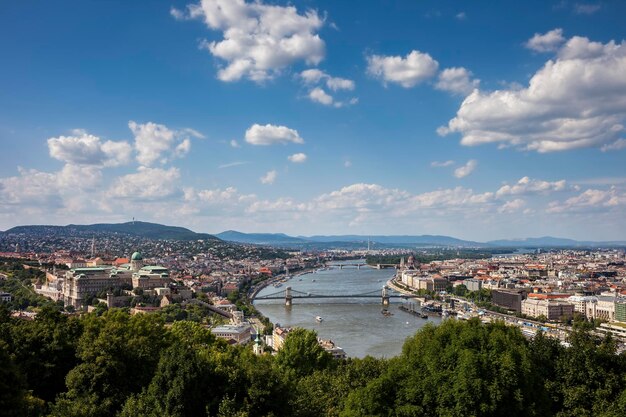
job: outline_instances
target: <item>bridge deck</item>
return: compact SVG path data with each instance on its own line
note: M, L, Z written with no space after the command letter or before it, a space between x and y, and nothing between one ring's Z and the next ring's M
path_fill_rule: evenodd
M295 299L306 299L329 298L377 298L379 299L383 297L380 294L376 295L313 295L313 294L309 296L307 295L294 295L290 298ZM255 297L255 300L271 300L286 299L285 295L280 296ZM403 295L391 295L391 294L387 296L390 298L412 298L415 296Z

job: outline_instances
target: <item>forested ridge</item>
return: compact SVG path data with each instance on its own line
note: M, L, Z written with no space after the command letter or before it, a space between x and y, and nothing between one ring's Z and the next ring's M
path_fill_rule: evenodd
M532 340L525 339L518 329L500 323L484 324L477 320L466 322L448 320L438 326L429 325L407 340L400 355L390 359L363 358L337 362L318 346L314 332L301 329L290 333L283 349L276 355L255 356L249 347L232 347L214 338L206 327L193 321L179 321L169 325L158 315L130 315L126 310L112 309L100 315L67 316L48 304L42 308L34 320L12 318L5 307L0 310L0 416L177 416L553 416L626 416L626 357L615 353L615 344L611 339L599 340L580 325L572 335L569 349L540 334Z

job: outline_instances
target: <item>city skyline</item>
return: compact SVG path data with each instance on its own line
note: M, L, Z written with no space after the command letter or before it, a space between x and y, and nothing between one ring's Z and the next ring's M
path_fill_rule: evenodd
M177 1L130 4L123 2L66 2L65 6L22 2L0 5L0 44L10 65L0 67L0 140L0 230L23 224L81 224L140 220L188 227L197 232L216 233L230 229L248 232L282 232L292 235L332 234L395 235L439 234L477 241L549 235L584 240L624 240L626 236L626 133L626 37L621 19L626 9L620 2L514 2L485 6L460 2L363 2L357 7L330 1L280 1L206 0L200 3Z

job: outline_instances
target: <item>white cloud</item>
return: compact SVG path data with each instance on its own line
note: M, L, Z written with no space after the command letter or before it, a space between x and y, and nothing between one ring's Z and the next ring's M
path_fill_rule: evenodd
M563 30L560 28L556 28L543 34L535 33L534 36L525 43L525 47L529 49L533 50L537 52L550 52L555 51L565 42L565 38L563 36Z
M333 105L334 100L333 97L326 93L322 88L316 87L309 92L309 98L313 101L328 106Z
M551 213L576 212L585 211L595 211L614 208L620 206L622 207L626 205L626 193L613 186L609 190L589 189L576 196L569 198L563 202L551 202L547 211Z
M301 72L299 76L303 83L310 88L308 95L309 100L328 106L341 107L358 103L358 98L352 98L345 101L337 100L322 88L322 81L327 88L334 92L345 90L350 91L354 90L355 86L354 81L347 79L337 77L333 77L318 69L309 69Z
M18 167L19 176L0 178L0 205L21 206L20 210L36 207L43 211L66 206L67 200L74 196L80 196L82 192L88 191L94 192L100 184L102 179L101 170L95 166L66 164L60 171L51 173Z
M186 138L180 143L176 146L175 150L175 154L177 157L181 157L185 155L190 151L191 147L191 142L189 138Z
M502 206L498 208L498 212L501 213L512 213L520 211L524 207L526 203L523 199L516 199L509 201L505 202Z
M304 163L307 159L307 155L303 153L298 153L288 156L288 160L293 163Z
M108 191L108 195L115 197L137 200L162 200L170 198L180 193L180 191L176 185L180 177L180 173L178 169L173 167L168 169L153 168L141 166L136 173L126 175L116 178Z
M264 146L278 144L285 144L290 143L303 144L304 140L300 136L297 130L289 128L285 126L268 124L264 125L254 124L245 133L245 139L247 143L254 145L262 145Z
M163 163L172 157L181 157L185 155L190 151L191 143L189 136L200 138L205 138L202 134L192 129L188 128L180 130L173 130L164 125L158 124L151 122L141 124L131 120L128 125L135 138L135 142L134 146L137 153L137 161L144 166L151 166L157 161Z
M465 12L460 12L455 15L456 19L460 20L464 20L468 17L467 16Z
M348 168L352 167L352 162L350 160L346 160L344 163L344 167Z
M317 84L324 80L327 87L333 91L346 90L352 91L355 87L355 84L353 80L337 77L333 77L323 71L316 69L308 69L301 72L299 75L302 80L305 84Z
M398 56L390 56L374 55L367 57L368 66L367 71L369 74L381 80L385 83L390 82L399 84L407 89L431 78L436 74L438 67L438 62L432 58L429 54L414 50L404 57Z
M83 130L73 130L73 136L62 136L50 138L47 140L50 156L61 161L72 164L103 166L109 167L123 165L130 162L132 152L132 148L128 142L119 141L121 142L108 141L102 142L100 138L89 134Z
M268 171L265 175L260 178L260 182L263 184L268 184L270 185L274 183L277 177L277 171L275 170L270 170L272 171Z
M355 86L354 81L347 79L335 77L329 77L326 81L327 87L333 91L346 90L354 90Z
M626 139L622 138L619 139L617 139L614 143L606 144L601 147L601 151L605 152L610 151L616 151L621 150L626 148Z
M250 203L256 200L256 196L253 194L241 194L235 187L228 187L224 189L216 188L218 189L207 189L196 191L191 188L185 189L184 198L187 201L197 201L204 204L217 205L222 205L226 204L230 206Z
M232 139L230 142L230 146L234 148L239 148L242 146L236 141L238 140Z
M558 58L547 62L531 79L528 87L520 90L502 90L486 93L476 90L465 98L455 117L444 127L437 129L442 136L456 131L462 135L461 144L468 146L492 143L540 152L562 151L580 148L599 147L616 142L624 132L624 122L626 118L626 65L626 43L617 44L612 41L606 44L591 42L587 38L573 37L558 51Z
M590 15L600 10L601 6L600 4L596 4L590 3L587 4L583 3L577 3L574 5L574 9L575 13L580 14L585 14Z
M175 19L202 18L210 29L222 32L222 41L203 42L201 46L227 64L218 71L218 79L227 82L237 81L244 78L259 82L273 78L286 67L301 60L308 64L317 65L325 57L325 44L317 33L324 23L324 19L318 15L317 11L310 9L302 14L293 6L266 5L262 1L248 2L241 0L203 0L197 5L190 5L185 12L176 9L172 14Z
M323 79L327 77L326 73L318 69L309 69L302 71L299 75L305 84L314 84L318 83Z
M431 167L437 167L435 168L444 167L448 167L454 164L454 161L452 160L448 160L446 161L434 161L430 163Z
M454 172L454 176L457 178L462 178L466 177L472 173L475 169L477 166L477 161L475 160L469 160L466 164L460 167L456 168Z
M567 184L565 180L551 182L537 179L532 179L527 176L521 178L518 182L512 185L503 185L496 193L497 197L512 195L543 194L545 195L561 191L568 189Z
M439 74L437 83L435 84L435 88L455 94L459 94L466 95L470 93L475 89L479 87L480 80L476 79L471 79L472 73L463 67L457 67L455 68L446 68Z

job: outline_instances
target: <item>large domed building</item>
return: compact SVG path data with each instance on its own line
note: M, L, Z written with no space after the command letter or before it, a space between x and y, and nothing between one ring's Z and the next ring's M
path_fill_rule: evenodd
M137 251L130 256L130 263L123 264L115 266L111 265L101 265L93 267L74 268L66 272L63 293L64 302L77 308L83 307L84 300L90 296L111 288L122 288L132 286L132 288L152 289L165 286L169 281L169 272L167 268L160 266L145 266L142 254Z

